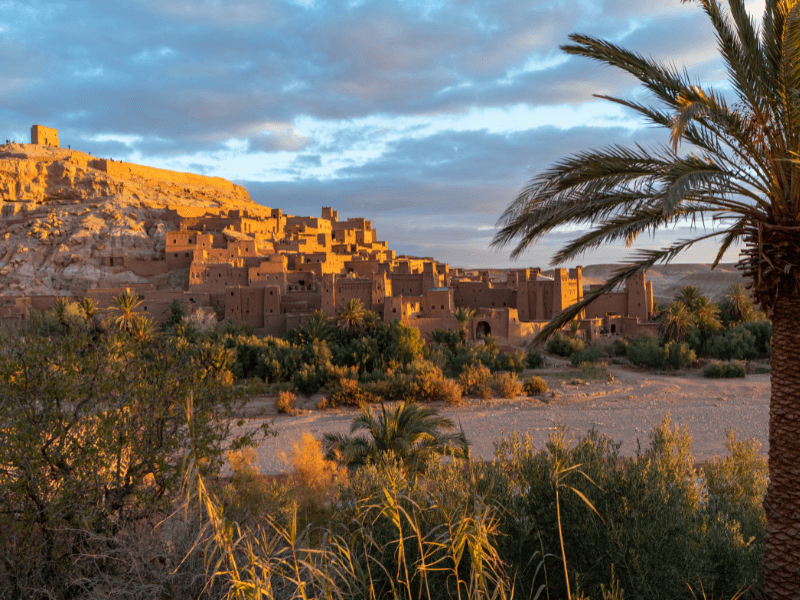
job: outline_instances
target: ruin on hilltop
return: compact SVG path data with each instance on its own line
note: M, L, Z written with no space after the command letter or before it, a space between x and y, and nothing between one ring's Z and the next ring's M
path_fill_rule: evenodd
M356 299L387 322L397 318L427 334L438 328L456 329L455 308L470 307L478 314L470 326L472 337L491 333L504 344L519 346L530 340L553 317L583 297L582 268L558 269L548 274L537 268L507 270L499 280L489 270L465 271L426 257L397 256L365 218L339 219L338 211L324 206L319 217L295 216L253 202L244 188L222 178L172 171L101 158L59 146L57 130L35 125L31 131L31 144L0 145L0 192L3 202L0 227L0 319L13 322L27 319L32 309L45 310L59 297L96 299L102 309L126 289L143 299L140 309L148 312L157 323L169 319L171 304L177 299L188 312L212 311L220 318L251 325L257 334L280 335L301 323L315 309L331 316L348 300ZM655 331L649 319L653 309L653 289L643 274L626 282L623 290L603 295L588 308L579 323L582 336L592 340L603 331L631 335Z

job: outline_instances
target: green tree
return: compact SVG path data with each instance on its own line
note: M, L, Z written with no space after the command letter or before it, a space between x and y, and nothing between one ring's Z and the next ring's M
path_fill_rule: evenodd
M599 296L630 277L660 262L667 262L697 242L717 238L719 248L714 267L734 244L744 244L739 263L754 292L755 299L773 321L769 450L770 483L766 499L767 517L764 570L765 592L774 597L800 597L800 493L796 467L800 462L797 424L800 420L800 337L797 332L800 310L800 167L797 152L800 142L800 3L796 0L767 0L760 25L751 19L742 0L728 0L727 8L718 0L696 0L710 20L729 76L732 103L716 91L692 81L687 72L593 36L573 34L563 51L624 70L639 80L653 102L604 97L641 115L648 122L669 131L670 145L626 148L617 146L581 152L557 162L526 186L503 214L493 243L495 248L516 242L512 257L518 257L532 244L555 229L577 224L585 230L554 255L554 263L567 262L596 247L621 242L632 244L639 234L685 222L692 228L707 218L715 218L715 228L694 231L693 235L661 249L640 250L603 285L566 310L542 331L542 338L553 334Z
M349 334L353 334L364 330L366 314L367 312L361 300L357 299L349 299L340 307L336 314L337 325L345 332Z
M324 314L322 310L315 310L306 318L301 325L287 332L286 339L294 343L301 345L316 342L329 342L334 340L337 332L330 318Z
M401 402L392 411L382 403L380 412L373 412L368 405L361 405L361 413L351 423L350 435L334 434L329 433L324 435L324 444L330 459L335 459L349 466L358 466L392 457L399 460L411 468L418 470L423 468L428 457L435 454L442 454L449 449L456 456L465 457L467 449L467 443L462 432L455 434L442 433L455 429L451 419L439 416L433 408ZM367 431L367 436L352 435L359 431Z
M675 296L674 300L683 304L691 311L694 310L701 298L705 298L700 293L697 287L693 285L687 285L682 287L679 293Z
M114 324L121 330L126 331L130 331L136 319L136 315L135 310L144 302L136 295L126 291L111 300L113 305L109 310L113 313L118 314L114 320Z
M476 311L470 308L463 307L459 307L454 311L453 315L457 320L459 324L462 344L465 344L469 336L469 324L475 319Z
M680 302L672 302L667 307L662 318L662 322L659 328L659 332L665 337L673 341L682 342L693 326L694 320L686 305Z
M734 324L751 321L758 311L756 309L752 298L745 288L742 284L735 284L729 287L728 292L720 304L722 319L729 324Z
M21 330L0 332L0 542L5 557L0 569L1 588L15 597L77 598L78 590L69 587L83 568L100 560L114 544L114 534L127 523L169 511L184 472L183 458L191 449L201 461L198 465L205 473L218 473L238 401L225 373L199 369L191 347L182 348L162 338L142 343L117 330L98 332L79 326L43 335L35 322ZM39 572L42 593L35 593L25 586ZM80 584L82 595L91 594L90 579ZM187 408L192 405L192 437L187 422ZM111 577L115 568L113 560L104 564Z

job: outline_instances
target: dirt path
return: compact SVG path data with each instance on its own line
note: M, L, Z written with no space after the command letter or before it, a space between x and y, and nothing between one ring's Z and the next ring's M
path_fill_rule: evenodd
M747 379L725 380L707 380L695 374L679 376L649 374L626 368L610 367L609 372L615 381L597 381L575 385L565 380L569 373L555 369L544 375L549 387L557 393L554 399L548 391L543 401L521 397L511 400L488 400L468 399L465 406L451 407L444 404L433 405L441 414L462 425L476 458L490 459L494 457L493 441L514 431L529 433L535 444L542 445L557 422L564 422L578 436L593 427L621 444L621 454L635 455L637 439L645 446L649 443L648 433L667 413L675 424L688 426L693 438L693 454L697 460L707 460L715 454L725 455L726 430L737 429L741 438L757 438L762 444L761 452L767 453L769 375L748 375ZM282 452L289 453L305 431L319 438L326 432L347 432L356 409L319 410L313 409L298 417L275 416L274 427L280 435L263 441L258 449L257 465L262 473L280 473L285 467L279 457ZM317 400L313 398L306 401L304 406L313 407ZM272 399L264 399L264 404L270 411Z

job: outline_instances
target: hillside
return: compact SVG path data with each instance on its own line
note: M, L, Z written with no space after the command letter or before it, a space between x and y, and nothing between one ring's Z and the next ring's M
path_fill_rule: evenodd
M145 281L119 266L109 266L110 257L125 255L146 259L163 258L165 232L176 227L167 220L167 207L211 207L244 209L257 214L269 214L269 209L253 202L244 188L222 179L161 170L96 158L78 151L31 144L0 144L0 196L3 200L0 236L0 295L22 295L79 294L90 288L107 288Z
M737 283L747 283L741 273L736 267L734 263L719 264L713 271L710 263L676 263L656 266L647 271L647 278L652 281L655 300L661 303L670 302L683 286L690 285L696 286L702 294L713 300L719 300L727 291L730 286ZM609 278L619 265L610 264L586 265L583 270L584 286L593 283L600 283Z

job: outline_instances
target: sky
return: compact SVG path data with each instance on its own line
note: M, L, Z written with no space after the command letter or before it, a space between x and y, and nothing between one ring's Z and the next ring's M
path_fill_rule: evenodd
M727 85L709 22L696 5L675 0L440 0L425 2L290 0L71 0L66 1L0 0L0 135L27 143L33 123L58 128L61 143L100 156L158 167L225 177L245 186L255 201L297 215L319 215L321 206L334 206L341 218L365 216L397 253L432 257L458 267L547 267L556 249L577 232L560 229L512 263L509 249L489 248L500 215L528 180L562 156L611 144L658 144L667 138L621 107L593 96L601 94L646 100L632 76L559 51L571 32L606 38L643 54L687 68L692 77L722 89ZM574 262L583 265L623 261L632 250L616 246L600 248ZM664 230L638 241L634 248L656 247L687 236L690 231ZM682 255L680 262L711 262L716 250L711 242ZM764 4L748 5L759 16ZM736 261L736 249L725 260Z

